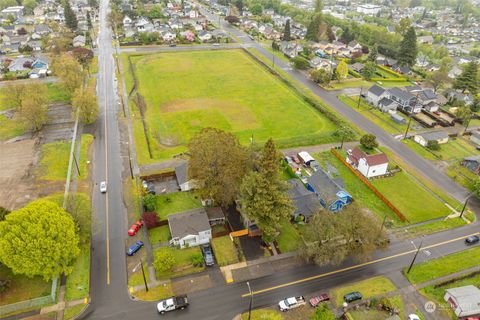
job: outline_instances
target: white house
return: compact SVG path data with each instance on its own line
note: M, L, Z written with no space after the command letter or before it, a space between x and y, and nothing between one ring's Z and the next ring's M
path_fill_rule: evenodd
M451 307L454 311L457 317L464 319L464 317L475 316L480 316L480 289L471 284L467 286L447 289L445 294L444 299Z
M472 133L470 137L470 141L471 141L477 145L480 145L480 131L476 130L472 131Z
M23 12L24 8L23 6L11 6L13 7L8 7L2 10L2 16L4 19L8 19L9 16L13 16L16 20L17 19L23 16Z
M210 32L206 31L201 31L200 33L199 31L198 38L203 41L207 41L211 39L212 39L212 34Z
M171 215L168 216L169 227L172 238L170 244L183 248L201 245L209 243L212 238L212 234L208 216L205 208L199 208Z
M126 16L125 16L123 20L123 23L124 27L130 27L132 25L133 21L130 17Z
M370 178L383 175L387 173L388 169L388 160L387 156L383 153L372 155L368 155L358 148L354 148L353 150L348 150L347 153L346 161L354 167L367 178Z
M416 134L414 137L414 141L423 146L423 147L427 147L428 143L431 141L437 141L439 145L440 144L444 144L448 142L449 138L448 134L446 132L440 131L437 131L433 132L429 132Z
M84 36L83 35L79 35L75 37L72 42L74 47L81 47L85 46L86 40Z
M185 163L176 167L175 170L176 178L181 191L189 191L194 189L197 187L196 182L194 179L189 179L188 174L188 165L189 164Z
M377 106L379 102L382 98L386 96L387 91L383 88L377 85L374 85L368 89L366 96L366 100L370 103L375 106Z
M380 10L381 10L381 6L376 5L372 4L362 4L357 6L357 12L362 13L367 15L371 15L373 16L377 15Z
M176 38L176 34L173 32L167 30L167 31L162 32L161 35L162 39L165 41L170 41L175 39Z

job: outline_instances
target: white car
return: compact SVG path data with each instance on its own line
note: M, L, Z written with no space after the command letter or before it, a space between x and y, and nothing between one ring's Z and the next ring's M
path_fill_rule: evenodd
M100 192L102 193L106 193L107 189L107 186L105 181L102 181L100 184Z
M410 314L408 317L408 320L420 320L420 317L418 315L414 314Z

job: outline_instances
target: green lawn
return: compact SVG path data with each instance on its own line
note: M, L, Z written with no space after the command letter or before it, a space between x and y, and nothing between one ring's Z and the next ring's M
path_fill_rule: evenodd
M24 126L18 121L15 118L11 119L8 118L4 115L0 115L0 141L4 141L23 134L25 131Z
M0 265L0 279L6 279L10 280L10 285L9 289L2 293L0 293L0 306L22 301L45 296L49 295L51 291L52 282L46 282L40 277L28 278L21 275L14 275L6 266Z
M352 88L363 87L367 89L373 85L374 84L373 82L361 79L357 79L355 80L345 81L341 81L339 82L335 80L336 81L331 81L329 85L324 89L331 90L338 90L348 88Z
M357 310L350 310L349 313L354 320L382 320L386 319L390 315L387 311L372 309L361 308ZM400 296L396 296L388 298L400 311L400 319L405 319L405 310L403 301Z
M71 144L70 142L53 142L51 143L43 144L41 147L41 152L39 164L35 168L37 179L42 180L65 180L67 176L68 166ZM81 141L80 158L77 159L81 174L77 179L82 180L86 178L88 155L88 149L93 140L93 136L89 134L83 134Z
M66 320L71 319L77 316L85 307L85 305L84 304L80 304L72 307L66 308L64 312L64 319Z
M66 301L71 301L85 298L89 296L90 263L90 245L89 243L82 246L80 254L75 263L71 274L67 276L66 289L65 297Z
M196 255L202 255L200 247L195 247L180 249L169 247L163 247L156 250L155 252L162 251L170 251L174 255L175 259L175 264L172 271L164 272L155 272L158 279L172 278L187 275L193 273L199 272L204 270L206 268L204 266L196 267L192 265L192 258Z
M335 125L328 120L280 81L240 50L206 51L167 53L138 56L132 56L139 82L139 91L144 97L147 106L145 111L149 138L154 160L150 159L142 143L136 145L140 164L167 158L184 151L191 136L204 127L215 127L235 133L243 144L249 143L252 134L256 142L261 143L271 137L275 139L279 147L320 143L334 140ZM134 130L136 142L145 140L142 129ZM132 79L127 79L127 87L132 85ZM135 119L139 119L138 109L135 113ZM124 59L124 65L128 65L128 59Z
M480 247L476 247L463 251L414 265L410 272L411 273L406 273L406 269L405 267L404 272L407 278L412 284L416 284L431 280L454 273L456 272L474 267L480 264Z
M446 216L452 211L441 201L424 188L404 171L397 173L392 177L371 180L371 183L391 202L392 202L409 221L410 223L414 223Z
M448 229L456 228L462 226L466 224L465 220L458 218L454 218L450 219L438 221L436 221L429 223L423 224L409 228L408 229L408 235L411 237L425 235L430 234Z
M463 186L469 190L473 191L474 189L474 183L478 176L460 164L460 162L457 162L450 165L446 168L446 174L450 177L455 181Z
M137 272L131 273L129 274L128 279L128 286L133 287L133 286L144 285L144 281L142 272L140 268L138 266L138 270L135 271ZM145 275L147 281L149 281L149 278L148 267L144 262L143 267Z
M377 215L379 219L383 219L385 215L391 220L394 225L399 225L401 222L392 210L388 207L357 177L338 159L328 151L312 155L324 167L327 162L334 167L335 167L338 172L338 177L343 179L344 183L345 189L361 206L366 207Z
M475 276L456 281L447 285L436 287L433 285L420 289L421 293L430 299L440 304L444 304L445 302L443 298L447 289L465 286L470 285L474 285L480 288L480 274ZM451 308L441 308L451 319L457 319L454 314Z
M278 311L277 310L269 309L256 309L258 310L253 310L251 313L251 320L280 320L284 319L283 315ZM243 312L241 319L244 320L248 320L248 312L244 313Z
M236 263L239 261L238 258L237 250L233 242L228 235L223 237L214 238L212 241L212 246L215 256L217 262L219 266L223 266Z
M440 150L436 151L433 151L423 147L417 143L412 140L403 140L403 142L409 146L413 150L425 158L431 160L441 160L446 161L450 163L455 163L460 161L465 157L479 154L474 145L468 141L463 138L450 138L449 142L445 144L440 144Z
M300 239L300 234L296 224L294 225L287 221L282 223L279 237L277 239L277 243L280 250L283 253L294 251L298 248L298 246Z
M166 219L169 214L179 213L184 211L201 207L201 203L200 198L196 196L193 192L176 192L176 193L157 195L157 206L156 211L161 221L162 220Z
M62 86L58 83L48 83L47 85L49 102L53 103L56 102L67 102L69 99L68 95L65 92L61 87Z
M151 229L148 231L149 235L149 239L152 244L168 241L171 237L169 228L168 224L164 226L156 227Z
M368 299L377 296L382 295L397 289L393 283L388 279L382 276L378 276L372 278L346 285L332 290L332 301L337 307L341 306L344 301L343 296L348 293L355 291L361 292L363 299Z
M412 83L408 81L400 80L398 81L376 81L377 84L385 88L396 87L403 87L412 85Z
M168 298L173 296L174 295L171 284L170 283L166 283L166 284L158 286L153 288L149 288L149 291L147 292L144 290L135 291L134 296L137 298L141 300L150 301L157 301L159 300Z

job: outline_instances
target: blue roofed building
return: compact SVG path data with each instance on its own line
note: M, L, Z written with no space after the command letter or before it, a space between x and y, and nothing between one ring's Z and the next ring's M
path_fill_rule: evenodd
M308 178L307 189L315 194L323 207L328 210L332 212L337 212L341 210L353 200L351 196L343 188L343 180L339 179L332 179L323 169L319 167L318 170L313 173L313 175Z

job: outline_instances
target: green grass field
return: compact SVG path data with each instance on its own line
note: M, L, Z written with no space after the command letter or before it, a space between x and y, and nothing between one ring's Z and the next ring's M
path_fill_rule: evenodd
M141 125L136 124L134 130L140 164L167 158L186 150L186 145L191 137L203 127L214 127L235 133L243 144L249 143L252 136L255 142L262 143L272 136L280 147L323 143L335 139L332 135L336 126L328 120L280 81L240 50L170 53L138 56L131 56L139 83L139 92L144 98L147 105L145 115L152 152L154 160L149 158ZM126 77L127 88L131 88L133 82L131 77ZM128 66L128 59L123 55L124 65ZM135 118L139 119L138 109L135 113Z
M283 315L278 311L277 310L269 309L259 309L255 310L252 310L251 315L251 320L280 320L284 319ZM249 315L248 312L242 314L241 319L241 320L245 320L249 319Z
M396 290L395 285L388 279L382 276L378 276L350 284L337 288L332 291L332 300L334 304L338 307L342 305L343 301L343 296L348 293L355 291L359 291L362 295L363 299L367 299L376 296L385 294L392 291Z
M280 250L283 253L294 251L298 248L300 237L299 226L291 224L291 223L287 221L282 223L279 237L277 239L277 243Z
M214 238L212 241L212 246L218 266L223 266L239 262L236 248L233 242L228 235L223 237Z
M157 195L157 204L156 211L160 220L165 220L169 214L179 213L184 211L201 207L201 202L199 197L198 199L193 192L178 192L174 193L160 195Z
M152 244L168 241L171 237L169 227L168 225L164 225L166 226L161 226L153 228L148 231L149 235L149 239Z
M476 149L474 145L468 141L462 138L452 138L446 143L440 145L440 150L436 151L433 151L423 147L417 143L412 140L403 140L403 142L409 146L413 150L425 158L431 160L441 160L446 161L450 163L455 163L461 160L465 157L480 154Z
M66 289L65 297L66 301L71 301L85 298L89 296L90 263L90 244L88 244L81 246L80 254L76 260L71 274L67 276Z
M44 180L66 180L71 144L70 142L51 142L53 143L48 143L41 146L41 154L39 163L35 169L37 177L37 179ZM77 179L82 180L86 178L87 169L88 153L89 146L93 141L93 136L89 134L83 134L81 141L80 157L77 159L81 174Z
M474 248L452 254L439 258L414 265L409 274L405 272L407 268L403 269L407 278L412 284L416 284L431 280L454 273L456 272L474 267L480 264L480 247L474 247Z
M0 265L0 279L6 279L10 280L10 287L4 292L0 293L0 306L22 301L45 296L50 294L52 283L44 281L41 277L28 278L28 277L21 275L14 275L11 270L6 267L7 266Z

